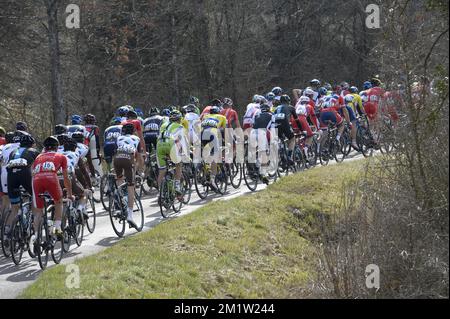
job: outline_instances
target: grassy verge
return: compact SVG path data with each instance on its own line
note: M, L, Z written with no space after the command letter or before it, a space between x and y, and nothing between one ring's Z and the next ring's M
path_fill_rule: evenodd
M37 281L22 293L21 298L296 298L305 297L305 288L314 272L317 261L312 244L305 238L299 235L299 229L312 233L316 232L314 220L318 214L331 214L340 194L342 182L357 181L366 161L355 161L313 170L285 178L262 192L230 200L211 203L191 214L159 225L150 231L124 240L101 253L75 261L80 270L80 289L69 289L65 286L67 275L65 266L58 266L43 273ZM303 218L297 219L292 212L301 212Z

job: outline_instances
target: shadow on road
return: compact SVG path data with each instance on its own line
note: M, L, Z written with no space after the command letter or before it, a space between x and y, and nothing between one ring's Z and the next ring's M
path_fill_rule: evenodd
M119 239L116 235L116 237L109 237L101 239L100 241L95 244L98 245L105 247L110 247L116 243L120 241L120 237Z

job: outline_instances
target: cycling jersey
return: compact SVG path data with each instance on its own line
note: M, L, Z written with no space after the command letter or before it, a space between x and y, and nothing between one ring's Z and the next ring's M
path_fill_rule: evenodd
M67 127L67 134L70 138L75 133L82 133L86 140L85 143L88 144L88 141L89 133L84 125L71 125Z
M121 123L123 126L127 124L132 124L136 132L136 134L139 134L143 132L142 130L142 126L140 121L136 119L129 119L125 121L124 121Z
M160 169L165 169L167 166L167 158L170 157L173 162L178 162L181 157L181 149L178 147L173 148L175 144L183 143L180 145L186 147L184 137L185 127L179 123L173 122L167 122L162 125L159 138L157 145L157 164Z
M233 122L237 127L239 123L238 115L236 111L234 109L230 108L225 108L227 109L222 110L221 115L225 116L225 117L227 120L227 127L232 128Z
M11 204L18 204L20 201L21 192L20 191L20 187L23 187L30 195L33 193L32 186L32 180L31 167L34 161L39 154L37 150L31 148L20 147L11 153L7 167L7 174L8 194Z
M1 176L1 192L5 194L8 194L8 181L7 177L8 177L7 167L11 154L15 152L20 146L20 143L12 143L4 145L1 148L0 156Z
M253 121L255 116L260 110L260 104L256 103L250 103L247 107L247 109L243 119L243 130L246 130L252 127L253 125Z
M201 124L203 129L209 129L207 128L214 129L225 129L227 126L227 120L224 115L214 114L207 114L203 119Z
M140 140L137 136L133 135L122 135L117 138L117 157L124 158L132 159L134 158L134 154L138 151L139 143L140 145Z
M362 111L364 110L363 106L363 102L362 98L359 94L355 93L351 94L354 96L354 100L352 104L352 107L355 113L357 113L361 115L365 112Z
M202 133L200 131L201 123L199 115L191 112L186 114L184 120L187 122L188 128L187 128L189 140L192 144L194 144L199 140L198 136Z
M103 145L105 159L107 163L111 163L116 151L117 147L117 141L118 137L122 135L122 125L115 125L107 128L104 133L104 147Z
M160 128L163 122L163 117L158 115L155 115L144 120L144 126L143 124L144 130L144 137L146 140L146 144L147 142L147 137L153 138L158 136Z
M282 138L286 138L290 140L294 137L294 133L292 127L290 123L292 116L297 122L298 118L295 108L293 106L286 104L281 104L276 110L274 114L275 121L278 129L278 135Z
M80 159L79 153L75 151L64 151L60 152L57 152L67 157L67 169L68 173L72 174L74 173Z
M374 120L376 117L378 113L378 106L381 99L385 93L385 92L382 88L378 87L374 87L366 91L366 96L367 102L364 103L364 105L365 111L370 120Z
M33 175L33 179L32 183L33 187L34 203L36 208L41 209L45 208L43 199L38 195L48 192L54 201L60 201L62 197L62 190L56 173L61 169L67 171L68 163L67 157L62 154L54 152L44 152L37 157L32 166Z

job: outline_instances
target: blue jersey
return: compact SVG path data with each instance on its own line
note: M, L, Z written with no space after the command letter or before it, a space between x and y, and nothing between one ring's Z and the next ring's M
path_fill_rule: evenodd
M117 140L118 137L122 135L122 125L116 125L107 128L104 133L104 144L107 145L116 144Z

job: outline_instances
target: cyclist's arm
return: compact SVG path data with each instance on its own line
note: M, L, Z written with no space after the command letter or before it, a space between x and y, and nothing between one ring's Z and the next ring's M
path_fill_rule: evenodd
M67 167L65 168L63 168L62 171L64 182L64 186L67 191L67 196L68 198L72 198L72 187L68 172Z
M78 166L82 175L86 182L89 188L92 189L92 185L91 180L89 177L89 174L85 165L83 159L80 159L78 163Z

